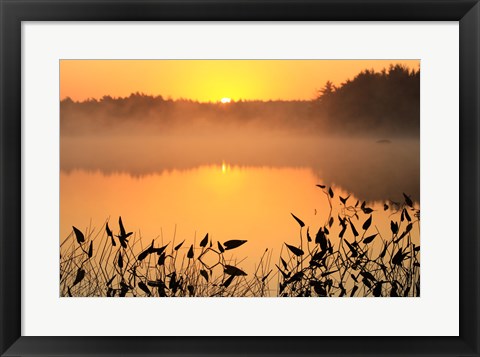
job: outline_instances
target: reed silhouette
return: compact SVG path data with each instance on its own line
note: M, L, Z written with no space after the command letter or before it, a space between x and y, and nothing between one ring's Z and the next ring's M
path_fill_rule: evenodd
M272 253L267 249L257 264L254 272L248 272L241 267L243 260L227 257L226 252L248 245L248 240L213 241L207 233L200 242L184 246L185 240L175 244L175 238L165 244L154 239L149 246L142 247L142 236L126 231L120 216L118 224L120 247L116 246L108 220L102 230L88 229L83 232L74 226L70 235L61 243L60 270L60 296L151 297L239 296L252 297L272 296L287 297L309 296L326 297L352 297L356 296L389 297L420 296L420 247L412 242L411 232L420 226L420 211L410 196L403 192L403 202L388 201L383 204L383 210L391 212L388 235L379 231L373 210L367 202L352 202L349 195L345 197L337 196L331 187L316 185L325 195L331 209L326 221L316 230L292 212L293 221L299 226L299 243L285 242L275 267L271 268ZM334 201L342 206L335 218L332 209ZM340 228L338 234L332 234L334 225Z

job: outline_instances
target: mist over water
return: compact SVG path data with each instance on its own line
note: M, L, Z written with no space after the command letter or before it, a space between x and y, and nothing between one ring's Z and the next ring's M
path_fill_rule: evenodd
M225 164L238 167L301 168L310 169L315 175L320 183L339 186L363 200L378 201L390 199L397 200L401 198L402 192L408 192L415 200L419 200L419 190L420 148L418 140L407 138L390 139L382 137L329 136L285 131L277 129L271 130L239 127L226 130L212 130L202 133L193 133L178 131L153 135L128 135L64 137L61 142L61 169L66 172L77 170L98 171L106 175L114 173L126 173L136 177L176 170L189 170L203 166ZM389 142L377 142L385 139Z

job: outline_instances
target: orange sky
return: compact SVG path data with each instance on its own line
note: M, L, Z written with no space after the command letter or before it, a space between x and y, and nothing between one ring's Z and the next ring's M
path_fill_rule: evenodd
M174 99L185 98L204 102L211 101L216 102L223 98L269 100L309 100L314 98L318 90L329 80L337 85L354 76L363 69L371 69L380 70L392 64L400 63L415 69L419 68L420 60L60 60L60 98L69 97L77 101L109 95L113 97L126 97L135 91Z

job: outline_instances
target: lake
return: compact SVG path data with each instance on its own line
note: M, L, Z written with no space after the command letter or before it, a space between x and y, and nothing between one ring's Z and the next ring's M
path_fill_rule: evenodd
M278 263L280 254L287 256L285 243L296 246L306 246L306 227L312 236L334 216L335 222L331 228L332 237L341 230L336 216L345 209L337 197L349 197L346 205L359 208L364 200L372 210L373 225L365 235L379 233L384 240L391 238L390 222L397 203L403 203L403 192L410 196L419 209L419 169L420 147L418 139L401 139L338 137L324 137L306 134L293 134L273 132L224 133L220 135L206 135L183 134L105 137L101 135L63 137L61 143L60 201L61 212L60 241L71 237L73 225L84 231L104 234L105 222L109 221L114 234L118 233L118 217L122 216L125 227L134 234L140 252L154 240L159 244L188 242L181 248L186 251L192 242L197 247L200 240L208 233L211 241L248 240L242 246L226 252L227 263L232 262L249 274L253 274L262 256L267 248L271 270ZM291 214L301 219L305 223L300 240L299 226ZM419 228L411 232L412 240L419 244ZM353 215L352 222L360 228L366 216L358 220ZM328 187L333 189L332 207L330 209ZM377 251L383 247L379 238L373 243ZM338 244L338 239L332 238L332 244ZM316 185L327 185L324 190Z

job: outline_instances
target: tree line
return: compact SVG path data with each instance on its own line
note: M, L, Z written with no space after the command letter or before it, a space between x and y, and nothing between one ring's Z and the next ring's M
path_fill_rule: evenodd
M406 136L419 136L420 118L420 70L409 69L401 65L392 65L388 68L378 72L367 69L338 86L329 81L318 91L318 95L311 100L299 101L269 101L249 100L233 101L227 104L219 103L203 103L187 99L174 100L140 93L134 93L127 97L115 98L106 95L100 99L90 99L79 102L66 98L60 102L61 134L80 134L94 131L115 132L115 127L131 129L142 125L155 130L164 131L174 127L180 127L200 121L216 126L229 125L253 125L266 128L284 128L290 130L327 134L355 134L387 137Z

